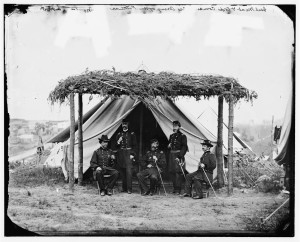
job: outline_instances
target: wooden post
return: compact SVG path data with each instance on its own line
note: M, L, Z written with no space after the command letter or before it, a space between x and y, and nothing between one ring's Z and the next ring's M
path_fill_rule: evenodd
M142 141L143 135L142 136L143 126L143 107L141 104L140 120L140 130L139 145L139 161L141 161L142 157L142 143L143 145ZM140 172L140 168L141 168L139 165L139 170Z
M70 156L69 165L69 188L72 192L74 189L74 152L75 134L75 116L74 97L74 93L71 93L70 96L70 136L70 153L69 158Z
M223 153L223 96L219 96L218 99L218 128L217 145L216 149L217 161L217 176L218 184L220 188L224 186L224 180Z
M229 107L229 119L228 126L229 124L228 131L228 194L229 196L233 194L233 122L234 114L233 103L233 99L232 94L230 94Z
M78 185L81 186L82 186L83 176L83 138L82 129L83 121L82 117L83 112L82 107L82 95L80 92L78 95L78 149L79 153L78 170Z

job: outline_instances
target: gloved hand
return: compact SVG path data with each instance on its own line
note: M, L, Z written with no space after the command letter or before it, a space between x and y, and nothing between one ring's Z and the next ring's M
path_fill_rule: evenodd
M97 167L96 170L97 171L101 171L102 170L101 167Z
M130 155L130 159L134 159L134 156L132 155Z
M198 165L202 168L204 168L206 166L202 163L201 163Z
M153 166L150 164L148 164L147 167L150 168Z
M122 136L118 139L117 143L120 144L122 140Z

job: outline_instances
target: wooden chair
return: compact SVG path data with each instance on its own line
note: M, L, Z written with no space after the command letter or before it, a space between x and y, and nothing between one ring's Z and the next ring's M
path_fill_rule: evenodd
M208 198L209 196L209 190L210 186L207 182L203 181L201 181L202 187L202 192L203 198ZM194 183L192 184L191 197L194 197L195 194Z
M100 187L98 181L97 182L96 177L94 177L94 179L96 182L98 191L98 195L100 195L101 191L100 192ZM111 175L107 175L109 174L105 175L104 176L104 184L106 180L107 181L109 177L110 179ZM114 192L115 188L115 186L112 190L113 195L115 191ZM106 185L105 186L106 188Z

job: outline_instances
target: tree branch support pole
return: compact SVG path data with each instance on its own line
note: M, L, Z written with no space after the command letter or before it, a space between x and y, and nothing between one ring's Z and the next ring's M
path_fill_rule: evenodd
M142 136L143 132L142 134L143 128L143 106L141 106L140 119L140 128L139 143L139 164L142 159L142 144L143 134ZM139 172L141 168L139 165Z
M218 99L218 128L217 145L216 149L217 161L217 176L218 184L220 188L224 186L224 176L223 157L223 96L219 96Z
M233 99L232 94L230 94L229 105L229 119L228 126L229 124L228 131L228 194L229 196L233 194L233 122L234 116Z
M71 93L70 96L70 151L69 158L70 156L69 165L69 188L72 192L74 189L74 152L75 134L75 116L74 93Z
M78 95L78 149L79 153L78 172L78 185L81 186L82 186L83 178L83 136L82 132L83 118L82 99L82 95L80 92Z

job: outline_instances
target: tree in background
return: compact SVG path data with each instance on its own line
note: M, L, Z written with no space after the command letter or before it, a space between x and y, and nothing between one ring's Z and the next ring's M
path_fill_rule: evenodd
M34 127L35 131L35 134L39 135L40 131L43 131L44 133L46 126L46 125L42 123L38 123L38 121L35 125L35 129Z

